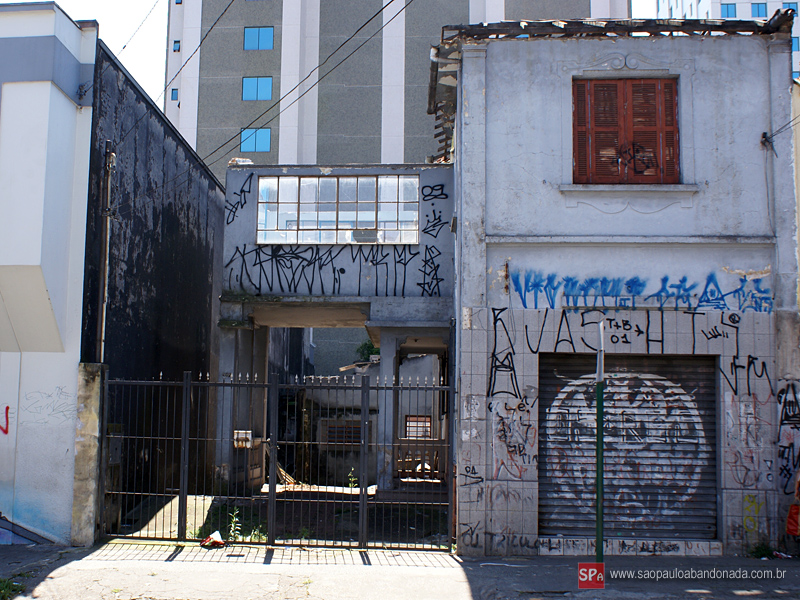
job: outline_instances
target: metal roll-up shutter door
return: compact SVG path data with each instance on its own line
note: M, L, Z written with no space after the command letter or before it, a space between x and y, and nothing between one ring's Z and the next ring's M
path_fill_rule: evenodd
M605 355L605 373L604 517L606 537L658 537L672 539L716 539L717 531L715 357L694 356L657 356ZM539 431L539 535L595 536L595 463L596 429L595 380L596 359L595 355L544 354L540 356Z

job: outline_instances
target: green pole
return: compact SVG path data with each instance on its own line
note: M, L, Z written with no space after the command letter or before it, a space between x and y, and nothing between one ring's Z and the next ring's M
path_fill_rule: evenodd
M603 543L604 529L603 515L604 501L604 491L603 486L604 474L603 469L604 423L604 403L603 399L604 389L604 324L601 320L599 324L599 337L600 343L597 355L596 388L596 563L604 563Z

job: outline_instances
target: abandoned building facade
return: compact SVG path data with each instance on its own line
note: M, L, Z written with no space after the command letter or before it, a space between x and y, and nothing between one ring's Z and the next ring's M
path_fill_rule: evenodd
M294 134L292 161L243 155L228 162L224 196L218 180L97 39L96 23L73 23L53 4L0 9L4 45L46 40L53 50L47 74L9 66L0 71L0 180L15 196L32 199L17 220L35 233L33 246L7 224L0 267L0 411L1 478L2 542L37 536L62 543L92 543L96 534L194 540L220 529L230 541L450 549L469 555L594 554L595 355L605 347L606 554L718 555L739 553L758 543L787 547L783 525L798 471L799 358L796 135L791 126L800 98L791 74L793 11L780 11L769 21L521 21L445 27L430 56L427 110L437 132L418 148L437 149L430 163L299 165L302 131L281 131L281 147ZM350 366L339 379L308 376L309 327L364 329L380 355ZM72 153L47 154L18 172L11 155L25 144L19 118L33 98L50 119L40 135ZM52 224L50 205L60 206L67 231ZM32 192L26 182L37 178L49 185ZM59 466L44 479L37 463Z
M783 527L796 476L798 351L796 210L793 139L784 126L792 121L791 13L782 13L767 24L722 22L512 23L445 29L438 51L431 107L454 118L453 154L457 221L455 308L458 384L457 478L458 543L461 552L481 554L594 554L595 359L602 322L606 357L605 474L606 554L734 554L758 542L783 543Z

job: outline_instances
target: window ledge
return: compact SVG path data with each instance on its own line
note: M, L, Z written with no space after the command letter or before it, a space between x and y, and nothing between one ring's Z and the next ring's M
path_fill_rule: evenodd
M611 214L621 212L628 208L641 213L651 213L658 212L674 204L679 204L681 208L692 208L694 195L700 190L700 186L696 184L641 184L625 185L603 184L560 184L558 189L565 198L566 208L577 208L579 204L588 205L604 213Z

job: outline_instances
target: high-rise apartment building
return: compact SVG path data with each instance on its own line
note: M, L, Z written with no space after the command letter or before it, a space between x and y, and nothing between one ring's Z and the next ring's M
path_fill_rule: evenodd
M440 40L442 25L516 20L630 17L630 0L447 0L187 0L170 0L166 77L165 112L221 179L230 156L247 157L260 164L421 163L436 150L433 118L427 114L430 47Z
M789 9L798 10L798 2L784 2L780 1L758 2L727 1L713 0L656 0L657 19L673 18L694 19L739 19L743 20L762 19L768 19L779 9ZM792 34L792 78L800 78L800 26L795 19Z

